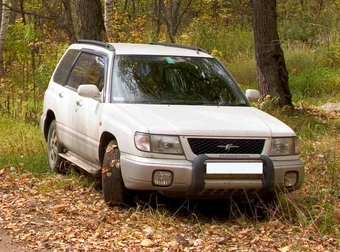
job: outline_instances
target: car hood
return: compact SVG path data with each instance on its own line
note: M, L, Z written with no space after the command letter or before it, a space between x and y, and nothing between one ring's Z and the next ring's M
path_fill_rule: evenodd
M150 133L159 134L185 135L188 136L193 135L200 136L216 136L220 137L233 136L251 137L294 136L295 134L292 129L282 122L266 113L252 107L197 106L177 105L152 105L120 104L119 107L146 127Z

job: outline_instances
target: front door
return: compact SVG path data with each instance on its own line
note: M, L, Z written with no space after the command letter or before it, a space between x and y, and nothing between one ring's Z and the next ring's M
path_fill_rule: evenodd
M70 130L72 137L72 146L70 150L80 156L89 161L94 162L98 161L98 155L100 119L101 112L103 104L102 102L94 99L78 96L77 90L80 85L87 84L96 85L101 92L105 83L106 73L106 57L102 55L94 54L83 51L77 60L68 80L67 86L75 90L75 92L71 102L71 111L72 119L70 122Z

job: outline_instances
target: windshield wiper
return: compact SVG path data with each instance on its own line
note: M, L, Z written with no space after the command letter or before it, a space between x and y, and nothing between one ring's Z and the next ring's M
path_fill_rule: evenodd
M217 106L247 106L249 105L245 103L227 102L223 102L209 101L206 99L202 100L147 100L131 101L127 103L146 104L154 104L173 105L198 105Z
M183 105L203 105L206 104L202 101L196 100L189 101L191 100L171 100L167 101L169 103L167 104Z
M221 103L217 105L222 106L236 106L234 107L241 106L248 106L248 104L244 103L229 102L225 102L227 103Z
M142 101L135 101L135 103L146 104L157 104L174 105L204 105L205 103L201 101L195 101L177 100L144 100Z

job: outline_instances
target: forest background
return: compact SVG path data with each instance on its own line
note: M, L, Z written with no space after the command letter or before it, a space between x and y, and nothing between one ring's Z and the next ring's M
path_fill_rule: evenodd
M256 77L252 23L252 1L246 0L184 0L180 1L150 0L105 1L105 9L107 37L110 42L131 42L135 43L172 42L198 46L204 48L223 62L243 88L256 87ZM68 45L79 37L76 24L77 18L74 4L71 0L55 1L17 0L5 0L3 6L5 11L9 9L7 23L2 20L2 29L0 35L0 59L3 67L0 86L0 113L9 115L15 118L23 118L29 121L37 121L41 112L43 95L55 66ZM325 99L313 100L314 106L327 101L336 101L338 90L337 85L340 79L337 73L340 59L339 38L340 14L340 0L303 0L299 1L281 0L277 5L279 35L289 73L289 81L290 89L293 94L293 103L297 104L304 103L306 98L319 96L326 90L333 90Z
M338 112L326 113L319 108L323 103L340 101L340 0L277 0L278 29L289 75L289 85L295 110L275 109L270 98L253 105L270 113L282 120L294 129L300 139L306 174L304 186L298 192L281 196L277 207L270 210L266 221L258 224L257 220L247 219L236 208L231 214L233 222L220 222L211 219L206 222L198 213L190 212L189 217L177 218L176 212L170 214L148 209L117 210L105 208L98 191L94 192L82 176L63 178L48 171L45 142L38 126L42 108L43 96L54 68L69 44L78 39L76 3L83 0L2 0L2 6L6 19L1 19L0 41L0 100L0 223L11 235L13 241L30 242L31 246L67 249L70 244L90 247L83 241L93 237L97 240L90 245L108 246L107 234L117 229L124 237L114 235L109 238L112 246L134 245L143 246L136 241L145 231L145 225L151 226L153 230L159 231L165 240L160 246L173 246L173 232L181 232L181 236L176 236L180 245L184 237L203 251L212 251L220 248L232 251L250 251L254 250L271 251L340 251L340 245L340 133L340 121ZM206 49L224 63L243 89L257 88L252 21L252 0L107 0L102 2L103 15L109 17L107 35L109 42L131 42L135 43L170 42L199 46ZM59 218L60 224L54 222L37 224L36 215ZM77 234L82 241L75 240L73 233L81 229ZM52 233L45 233L44 226L53 229ZM112 4L109 14L103 7ZM78 212L87 213L86 218Z

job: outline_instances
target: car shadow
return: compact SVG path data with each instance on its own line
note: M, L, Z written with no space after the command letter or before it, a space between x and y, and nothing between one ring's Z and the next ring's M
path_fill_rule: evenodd
M131 205L125 205L120 207L139 210L142 209L166 212L167 216L172 216L177 218L196 219L204 220L209 222L218 220L223 221L233 221L243 219L251 221L266 221L270 216L270 211L276 207L275 202L271 205L258 200L246 201L242 201L230 198L201 200L187 199L180 199L167 197L155 191L136 191ZM76 173L87 180L87 185L91 185L97 192L101 194L101 182L100 178L91 175L76 168Z
M155 210L165 211L170 215L179 218L196 218L207 221L217 220L226 221L232 221L239 220L240 218L252 221L263 221L268 219L271 206L263 204L255 200L250 202L242 201L237 201L231 198L225 199L198 200L184 199L176 199L167 197L155 192L142 192L137 194L135 200L135 207L144 208L149 208Z

